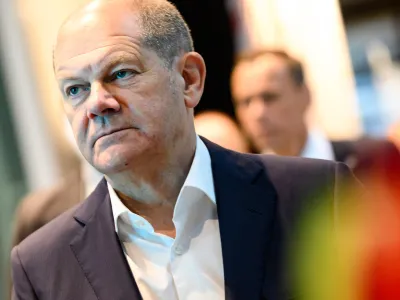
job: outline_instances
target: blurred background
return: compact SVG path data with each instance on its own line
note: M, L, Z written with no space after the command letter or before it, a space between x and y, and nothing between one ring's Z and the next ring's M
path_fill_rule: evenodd
M307 122L319 128L332 140L354 139L365 135L382 138L396 138L396 123L400 122L400 2L396 0L184 0L174 2L181 11L192 31L196 49L204 56L208 70L205 93L196 113L211 110L219 110L235 119L230 90L230 75L236 54L243 51L267 47L284 49L301 61L304 65L313 99ZM9 271L8 261L14 224L14 212L22 198L29 193L54 186L67 173L78 166L80 162L68 140L59 92L53 75L52 64L52 49L59 26L70 13L87 1L83 0L0 0L0 205L0 300L7 299Z

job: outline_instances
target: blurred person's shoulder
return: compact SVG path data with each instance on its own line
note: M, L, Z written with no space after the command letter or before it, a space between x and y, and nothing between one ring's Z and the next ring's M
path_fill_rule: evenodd
M55 218L81 201L83 197L83 187L81 179L78 172L72 172L58 182L58 183L51 187L33 192L27 195L21 202L17 208L14 223L14 229L13 244L14 246L18 244L31 234Z
M360 200L364 192L364 188L360 182L354 175L348 166L343 163L328 160L294 157L286 157L274 155L254 155L264 166L265 172L275 190L277 197L277 208L280 219L283 223L285 228L293 228L303 216L320 209L328 209L331 215L339 215L342 213L346 203L352 199Z
M398 155L398 150L395 145L392 141L384 138L377 138L365 136L355 140L339 140L331 142L334 150L336 159L339 161L344 161L348 155L369 156L378 156L383 154L392 153L397 153Z
M285 188L290 190L294 186L303 185L301 186L317 185L323 182L331 184L336 182L338 178L344 178L353 176L348 166L342 163L328 160L294 157L282 156L270 154L240 153L218 146L204 139L207 141L208 149L212 154L212 158L217 161L222 161L229 164L233 164L240 166L244 176L246 176L246 170L250 167L257 165L263 169L267 180L273 183L274 187L285 185ZM220 165L224 166L224 163Z
M266 181L271 182L278 196L283 196L287 197L289 193L293 194L298 190L302 192L319 190L333 194L336 186L343 186L344 182L358 184L352 172L348 166L343 163L327 160L307 158L282 156L269 154L239 153L225 149L229 155L236 164L242 164L245 170L248 162L259 165L264 171Z
M260 161L266 170L271 176L271 179L280 179L285 178L290 179L293 183L293 180L298 181L310 179L310 175L312 177L317 176L324 179L329 180L333 179L333 177L340 176L351 175L350 168L343 163L327 160L310 158L296 157L282 156L270 154L245 154L251 159Z

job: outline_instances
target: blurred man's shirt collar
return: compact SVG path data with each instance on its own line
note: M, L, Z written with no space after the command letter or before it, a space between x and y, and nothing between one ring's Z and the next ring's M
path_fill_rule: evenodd
M333 148L331 143L329 139L319 130L314 129L309 131L305 145L301 153L300 157L307 158L319 159L330 160L335 160ZM263 154L276 154L272 150L268 150L263 152Z
M321 131L317 130L309 130L307 140L304 148L300 156L306 158L322 159L329 160L335 160L335 158L332 145L330 141Z

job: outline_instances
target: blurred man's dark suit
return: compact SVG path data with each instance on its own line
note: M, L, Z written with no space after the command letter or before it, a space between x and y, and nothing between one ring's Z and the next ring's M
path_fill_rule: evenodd
M335 160L347 164L352 170L358 179L364 181L379 178L380 182L386 185L391 186L400 180L400 153L398 148L391 141L380 139L369 138L365 137L354 141L333 141L331 142L335 158Z
M267 155L239 154L222 148L205 140L211 158L222 247L226 299L290 299L284 284L286 275L282 263L284 256L285 243L289 240L293 244L296 225L303 211L312 211L324 204L329 204L332 225L340 215L340 205L345 193L346 183L357 183L346 165L335 162L297 158L287 158ZM142 299L125 257L115 230L107 184L104 178L86 201L63 214L34 233L12 251L13 278L18 294L12 299L29 300L100 299L111 300ZM318 193L326 197L315 197Z

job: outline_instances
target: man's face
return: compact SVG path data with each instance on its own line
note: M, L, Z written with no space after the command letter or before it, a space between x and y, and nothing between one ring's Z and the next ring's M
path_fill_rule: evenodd
M243 128L255 147L260 152L277 149L281 149L304 125L304 116L308 105L309 99L307 88L296 84L290 74L286 63L283 59L270 55L265 55L249 62L242 62L235 68L232 79L232 92L235 104L237 117Z
M55 74L64 99L64 107L80 151L93 166L106 175L121 171L138 161L160 159L167 159L168 151L173 151L174 142L182 133L182 121L186 116L187 111L182 93L177 92L182 84L180 80L176 83L178 71L165 69L163 62L153 51L143 48L140 44L140 31L135 15L125 7L115 8L110 12L105 8L85 13L66 24L60 34L55 52Z

